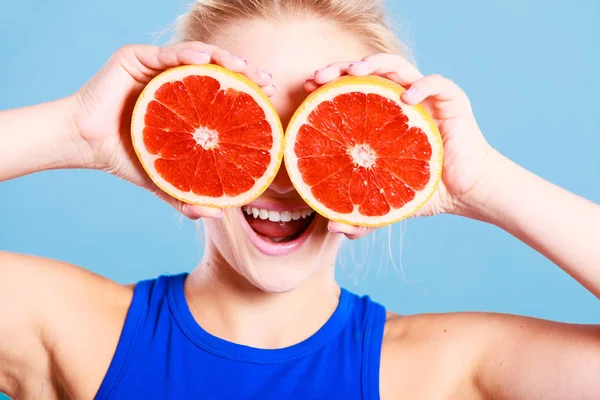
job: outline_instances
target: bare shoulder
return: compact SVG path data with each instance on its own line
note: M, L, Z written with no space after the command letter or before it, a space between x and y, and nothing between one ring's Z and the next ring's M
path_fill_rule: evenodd
M35 384L40 396L46 398L55 397L58 390L67 397L87 391L91 393L94 389L89 376L104 375L115 349L133 293L132 287L124 286L79 267L55 260L4 252L0 252L0 362L5 366L0 373L0 389L10 393L18 387L22 398L28 398L29 388ZM69 382L77 382L75 387Z
M382 350L381 373L382 400L398 398L400 393L412 393L408 398L433 399L461 399L502 398L507 390L496 382L515 382L515 376L533 368L548 369L545 364L551 362L557 365L585 366L588 371L600 371L600 327L592 325L568 324L515 315L473 312L469 313L425 314L409 316L400 316L388 312ZM519 398L513 391L507 398ZM530 391L531 396L540 395ZM531 373L521 375L532 377Z
M427 314L404 316L388 313L382 347L380 381L381 396L382 400L401 398L438 399L464 399L479 398L469 379L471 366L475 351L474 346L468 344L467 336L472 335L477 336L464 325L463 314Z

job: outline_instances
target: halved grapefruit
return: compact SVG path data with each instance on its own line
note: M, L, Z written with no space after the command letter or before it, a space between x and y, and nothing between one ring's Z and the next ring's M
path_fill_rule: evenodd
M216 207L233 207L246 204L261 194L269 185L276 175L281 163L283 148L283 131L279 117L268 99L257 85L245 76L214 65L191 65L170 69L155 77L146 87L138 99L133 113L131 130L133 146L144 169L157 186L172 196L187 203Z
M421 105L410 106L399 100L405 88L386 79L375 76L359 77L345 76L318 89L307 98L293 116L286 130L284 158L287 171L297 191L314 210L331 220L354 225L378 227L406 218L423 206L436 190L441 177L443 152L441 136L433 119Z

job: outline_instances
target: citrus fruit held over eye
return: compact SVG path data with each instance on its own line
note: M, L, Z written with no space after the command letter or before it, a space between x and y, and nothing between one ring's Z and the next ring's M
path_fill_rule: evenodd
M283 130L277 114L268 99L257 85L244 76L214 65L192 65L174 68L160 74L148 84L138 99L133 113L131 130L133 146L144 169L157 186L173 197L187 203L218 207L237 206L245 204L257 197L266 189L274 178L281 163L283 147Z
M287 127L284 158L287 171L297 191L312 208L329 219L354 225L377 227L398 221L411 215L426 203L438 186L442 169L442 141L435 122L422 106L409 106L400 100L404 88L386 79L374 76L362 77L345 76L322 87L309 96L295 113Z

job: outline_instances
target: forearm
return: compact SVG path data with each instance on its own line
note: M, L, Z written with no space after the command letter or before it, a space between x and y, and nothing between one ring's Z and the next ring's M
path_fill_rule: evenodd
M600 206L546 181L498 154L498 160L489 171L487 176L475 190L486 195L471 200L463 206L466 215L491 223L505 230L535 249L559 266L600 299Z
M66 168L84 168L93 162L93 156L88 146L79 139L72 113L75 106L75 98L70 97L38 105L11 110L0 111L0 181L3 181L43 170Z

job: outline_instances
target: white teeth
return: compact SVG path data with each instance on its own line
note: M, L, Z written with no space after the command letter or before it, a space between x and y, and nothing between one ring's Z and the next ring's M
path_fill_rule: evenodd
M268 211L268 219L273 222L279 222L280 220L280 212L276 211Z
M284 211L280 213L280 220L283 222L288 222L292 220L292 212L288 211Z
M255 218L259 218L263 220L269 220L273 222L288 222L294 220L298 220L301 218L306 218L312 215L314 211L310 209L299 210L289 211L276 211L248 206L244 206L243 210L246 214L251 215Z
M302 218L307 218L307 217L312 215L313 214L313 210L302 210L301 215Z

